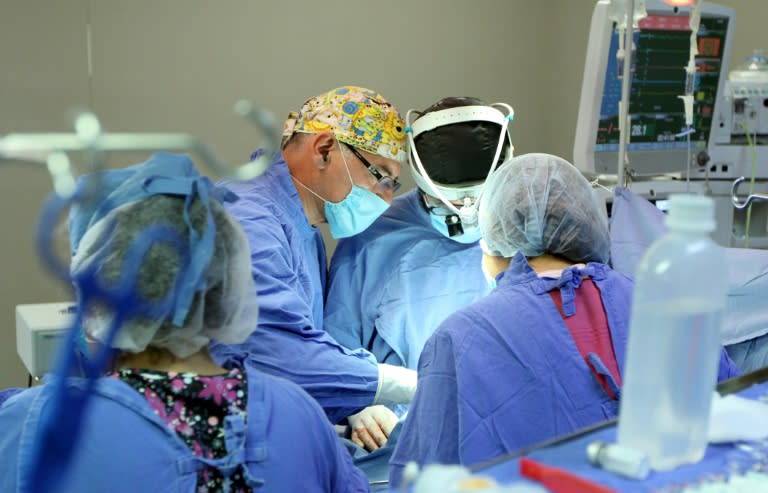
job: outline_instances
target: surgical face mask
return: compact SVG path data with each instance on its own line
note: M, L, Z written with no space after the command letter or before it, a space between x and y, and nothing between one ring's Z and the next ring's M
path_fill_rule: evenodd
M335 203L325 201L324 210L332 238L338 239L353 236L365 230L380 216L388 209L389 204L384 200L374 193L358 186L353 183L350 193L341 202Z
M446 216L429 213L430 219L433 227L446 237L457 242L467 244L474 243L480 240L481 236L481 233L478 225L469 226L462 224L463 233L458 235L450 236L447 224L446 223Z
M334 203L325 199L295 178L298 183L311 193L324 201L324 209L325 217L328 223L331 236L335 239L350 237L362 232L366 229L380 216L388 209L389 205L386 201L374 193L355 184L353 180L342 148L340 146L340 152L352 187L349 194L339 202Z

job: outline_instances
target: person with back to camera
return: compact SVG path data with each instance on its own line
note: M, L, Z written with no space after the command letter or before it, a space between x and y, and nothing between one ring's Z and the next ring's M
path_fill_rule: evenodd
M235 344L248 338L259 311L249 268L248 240L238 224L219 202L236 198L198 174L189 158L160 152L141 165L102 172L99 182L108 194L93 207L81 204L71 208L70 233L74 255L70 266L80 302L84 299L83 273L93 273L104 286L119 286L127 275L137 296L165 308L153 317L135 315L123 321L111 346L117 353L112 370L96 380L75 443L70 445L71 457L55 480L60 492L236 492L265 491L368 492L368 479L354 465L319 405L296 384L253 369L224 369L213 361L206 347L211 338ZM0 408L0 455L0 491L28 491L40 477L29 477L36 444L40 442L45 413L55 405L54 382L59 377L52 374L53 379L9 398ZM88 339L105 344L113 312L105 304L87 306L83 327ZM135 240L150 228L165 228L179 243L156 241L142 258L131 257ZM86 387L86 380L75 376L66 383L71 392ZM53 469L50 456L43 466Z
M349 350L340 345L324 330L323 316L327 271L325 247L318 224L327 222L333 238L350 237L362 232L387 209L399 185L398 178L405 155L405 128L397 110L377 92L360 87L343 86L307 100L298 112L290 114L285 126L281 152L277 153L269 170L257 178L244 182L224 182L241 199L227 207L241 224L250 242L252 274L258 290L261 314L252 335L241 344L213 343L211 349L215 362L227 367L246 364L296 382L318 401L334 425L347 419L359 442L371 451L384 444L398 418L384 405L410 402L415 391L416 377L414 371L379 363L369 351Z
M512 148L506 129L512 114L511 107L500 103L489 105L474 97L448 97L439 100L418 115L412 125L414 143L409 148L409 166L418 187L393 200L391 207L363 233L340 241L332 258L325 316L325 328L338 342L351 349L362 347L372 352L378 361L416 369L420 352L428 337L449 314L481 297L489 291L480 267L481 251L479 245L480 233L477 224L477 199L488 176L510 156Z
M427 342L418 363L419 386L390 463L390 483L398 485L406 462L472 465L617 416L628 331L633 281L608 267L609 247L607 211L581 173L566 160L546 154L527 154L512 159L491 176L481 199L479 219L484 245L483 267L494 290L487 296L448 317ZM722 349L718 379L724 380L740 373Z

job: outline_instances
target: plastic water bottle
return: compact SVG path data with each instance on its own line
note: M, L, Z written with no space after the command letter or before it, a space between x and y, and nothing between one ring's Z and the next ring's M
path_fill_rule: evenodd
M636 273L626 363L623 377L618 430L618 445L641 451L648 456L652 469L668 470L683 464L697 462L703 457L707 443L707 429L712 396L716 383L719 360L721 320L727 297L727 269L724 250L710 239L709 233L715 229L713 200L709 197L692 195L672 195L666 222L670 232L652 244L641 259Z

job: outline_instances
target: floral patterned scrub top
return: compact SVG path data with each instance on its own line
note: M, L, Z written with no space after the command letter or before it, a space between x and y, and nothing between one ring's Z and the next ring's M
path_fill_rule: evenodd
M124 369L110 374L129 385L143 396L157 415L188 445L195 455L207 458L219 458L226 455L224 419L227 415L241 415L245 420L247 400L247 382L243 373L235 368L225 374L204 376L193 373L179 373L140 369ZM229 479L223 477L221 473L213 468L205 467L197 471L197 493L230 492L252 492L244 481L240 467Z

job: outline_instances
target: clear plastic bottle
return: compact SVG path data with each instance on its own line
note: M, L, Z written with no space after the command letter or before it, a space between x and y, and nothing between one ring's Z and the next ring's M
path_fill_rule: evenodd
M724 250L710 239L709 233L715 229L713 200L706 196L686 195L672 195L666 223L670 232L652 244L639 263L635 279L626 363L623 376L618 431L618 445L645 452L654 470L666 470L701 459L706 449L708 421L712 396L716 383L719 359L721 320L727 297L727 269Z

